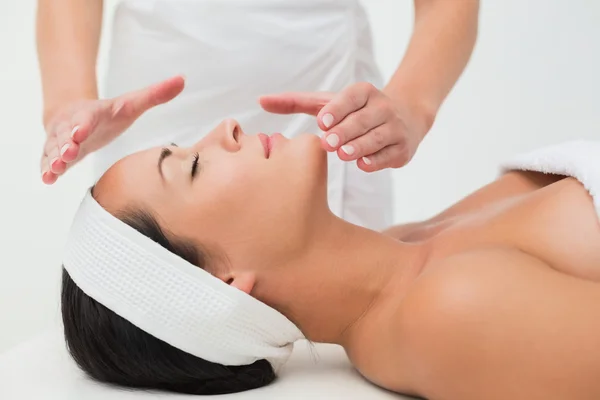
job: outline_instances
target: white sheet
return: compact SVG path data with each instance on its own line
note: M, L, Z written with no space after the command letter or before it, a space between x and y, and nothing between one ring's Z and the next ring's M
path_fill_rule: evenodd
M113 388L90 381L77 368L68 355L59 329L53 329L32 340L26 342L5 353L0 356L0 400L29 400L33 399L48 400L109 400L198 399L207 397L124 390ZM290 400L299 399L390 400L405 400L410 398L391 393L373 386L365 380L352 368L341 347L329 345L316 345L313 358L306 342L299 342L296 346L293 354L280 373L280 379L268 387L243 393L214 397L220 400Z

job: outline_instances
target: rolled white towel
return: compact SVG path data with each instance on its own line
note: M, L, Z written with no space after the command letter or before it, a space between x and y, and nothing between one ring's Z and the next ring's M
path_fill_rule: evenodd
M600 141L586 141L582 140L562 143L538 149L518 155L501 164L501 168L503 172L512 170L535 171L550 174L558 174L572 177L578 180L588 191L592 197L595 208L600 219Z

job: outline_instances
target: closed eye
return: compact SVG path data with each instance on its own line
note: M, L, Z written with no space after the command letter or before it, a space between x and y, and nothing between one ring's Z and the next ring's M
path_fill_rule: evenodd
M195 176L198 168L199 158L199 154L200 153L196 152L193 157L193 162L191 172L191 174L192 180Z

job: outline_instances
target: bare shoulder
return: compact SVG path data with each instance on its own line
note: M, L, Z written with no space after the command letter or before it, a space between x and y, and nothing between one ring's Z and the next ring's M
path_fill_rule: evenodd
M455 323L460 324L461 317L455 319L452 310L468 313L479 311L465 309L485 294L490 295L489 286L494 285L497 280L494 274L502 275L506 265L513 265L519 268L528 263L534 268L548 268L537 260L511 249L485 249L456 255L427 266L424 273L418 277L406 292L391 296L371 316L357 341L348 354L359 371L371 381L390 390L413 395L424 394L419 392L419 370L416 366L429 367L425 357L434 353L435 346L441 344L440 337L448 328L456 331L456 327L447 325Z
M495 301L503 302L508 290L526 290L529 283L525 276L541 274L550 278L556 273L544 262L515 248L495 247L490 247L459 253L425 266L424 271L413 283L399 304L397 319L402 332L418 318L424 317L422 311L441 306L448 310L468 304L475 298L485 297Z
M408 382L417 393L428 398L468 399L531 398L599 398L589 395L600 396L600 386L595 376L587 371L600 368L600 355L597 350L600 345L600 323L596 317L595 305L600 301L600 286L594 282L585 281L554 270L542 261L518 250L510 248L489 248L457 254L430 266L414 283L397 308L391 329L395 332L400 352L411 366ZM572 397L572 387L582 387L581 396ZM562 332L558 335L548 336L549 332ZM563 376L565 380L557 381L555 376Z

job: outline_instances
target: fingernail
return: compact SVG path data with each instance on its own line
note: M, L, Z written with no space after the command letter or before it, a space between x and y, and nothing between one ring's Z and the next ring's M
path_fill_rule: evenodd
M70 145L71 144L67 143L63 145L60 151L60 155L63 156L64 156L64 155L68 149L69 149Z
M79 126L75 126L72 130L71 134L70 135L70 136L73 140L74 136L79 129Z
M332 114L328 113L322 117L322 122L326 128L328 128L332 125L334 118Z
M365 157L362 158L362 159L365 164L367 165L371 165L372 163L372 162L369 158Z
M342 151L344 151L347 155L351 155L353 154L355 150L353 146L351 145L345 145L341 146Z
M331 134L326 137L326 139L327 143L332 147L336 147L339 143L339 138L337 134Z

